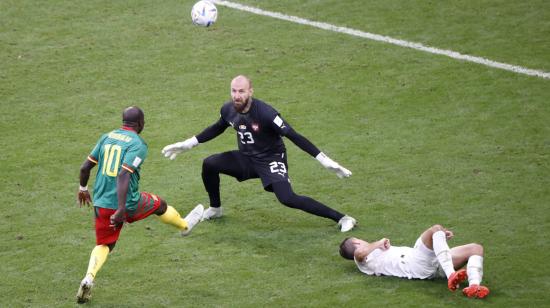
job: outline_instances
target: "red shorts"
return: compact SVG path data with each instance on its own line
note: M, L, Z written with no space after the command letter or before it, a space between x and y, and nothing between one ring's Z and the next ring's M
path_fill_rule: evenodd
M95 211L95 220L96 242L97 245L107 245L115 243L118 239L123 225L117 228L116 229L110 226L110 217L117 211L113 209L99 207L94 207ZM143 219L154 213L160 206L161 202L161 198L156 195L145 192L141 192L136 211L130 212L126 212L125 222L132 223Z

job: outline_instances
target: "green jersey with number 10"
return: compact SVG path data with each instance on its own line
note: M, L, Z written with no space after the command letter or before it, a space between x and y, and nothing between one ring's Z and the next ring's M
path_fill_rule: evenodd
M118 209L117 186L117 176L123 168L131 173L126 202L126 209L130 211L135 210L140 196L139 190L140 168L147 155L148 147L144 140L133 130L124 127L102 135L87 159L99 165L95 181L93 200L94 206L113 209Z

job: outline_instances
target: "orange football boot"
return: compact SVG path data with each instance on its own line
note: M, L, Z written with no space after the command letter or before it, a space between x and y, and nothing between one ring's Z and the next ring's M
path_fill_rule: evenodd
M448 288L450 291L454 291L458 289L461 282L462 282L467 279L467 273L465 269L461 269L457 271L453 273L452 273L448 279Z
M489 289L485 286L477 285L470 285L470 286L463 289L463 294L471 298L484 298L490 293Z

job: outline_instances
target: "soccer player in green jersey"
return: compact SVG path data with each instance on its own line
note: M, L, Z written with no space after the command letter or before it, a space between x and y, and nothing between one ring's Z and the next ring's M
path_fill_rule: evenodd
M86 275L80 284L77 296L77 303L85 303L90 299L94 278L106 260L109 252L112 251L118 239L124 222L130 223L141 220L153 214L157 215L163 223L170 224L181 230L181 235L187 235L200 220L204 210L203 206L199 204L184 218L172 207L167 205L166 201L154 194L139 191L138 187L141 167L147 155L147 145L139 135L143 129L145 124L143 111L137 107L129 107L123 111L123 126L106 134L101 137L92 151L80 168L80 188L77 196L80 206L85 204L90 205L91 199L87 186L90 175L91 169L98 165L98 169L94 186L93 204L95 215L96 245L92 251Z

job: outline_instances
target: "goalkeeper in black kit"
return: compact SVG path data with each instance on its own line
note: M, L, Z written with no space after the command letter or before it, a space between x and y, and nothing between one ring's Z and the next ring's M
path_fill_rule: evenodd
M280 115L274 108L264 102L253 97L253 89L251 80L245 76L241 75L234 78L231 83L231 101L224 104L221 109L221 117L217 122L205 129L199 134L184 141L168 145L161 150L164 156L173 160L179 154L220 135L230 126L237 132L237 142L240 149L212 155L204 159L202 167L202 179L210 200L210 207L204 211L203 219L214 219L222 216L222 210L219 185L220 181L219 173L231 176L240 181L256 178L260 178L265 190L273 192L281 203L291 208L299 209L312 214L330 219L337 222L342 232L346 232L352 229L356 224L356 220L333 209L311 198L294 193L289 180L286 149L281 136L285 136L301 149L317 159L324 167L335 172L338 177L343 178L351 176L351 172L328 157L307 139L295 131Z

